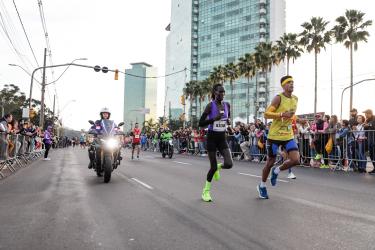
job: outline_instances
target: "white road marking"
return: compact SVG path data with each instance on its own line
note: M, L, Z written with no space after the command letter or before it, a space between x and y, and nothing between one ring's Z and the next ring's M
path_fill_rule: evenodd
M190 163L180 162L178 161L172 161L179 164L188 165L193 165Z
M261 176L249 174L243 173L238 172L240 173L237 174L248 176L259 178L263 178ZM285 183L289 183L289 181L279 179L276 181L284 182ZM269 177L268 179L270 179Z
M130 178L133 180L147 188L151 190L153 190L153 187L152 187L145 183L135 178Z

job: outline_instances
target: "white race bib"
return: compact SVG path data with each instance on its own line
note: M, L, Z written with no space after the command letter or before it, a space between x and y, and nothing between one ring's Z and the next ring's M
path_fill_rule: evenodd
M139 135L135 135L135 138L138 139L141 137Z
M219 121L215 121L213 124L213 131L220 132L225 132L227 127L227 121L225 120L221 120Z

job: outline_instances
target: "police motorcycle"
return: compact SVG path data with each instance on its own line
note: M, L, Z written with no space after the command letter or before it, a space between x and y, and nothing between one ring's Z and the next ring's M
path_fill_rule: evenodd
M171 139L168 140L163 142L162 158L163 157L164 159L167 155L170 159L173 157L174 148L173 144L173 140Z
M92 126L90 130L89 129L89 134L94 135L94 138L89 150L93 153L94 159L90 159L93 168L96 172L98 177L104 176L104 182L107 183L110 181L112 171L117 168L120 163L122 159L120 152L122 146L121 142L121 138L124 134L119 128L125 124L123 122L119 123L117 127L114 122L110 120L107 120L100 122L104 124L97 124L90 120L89 122Z

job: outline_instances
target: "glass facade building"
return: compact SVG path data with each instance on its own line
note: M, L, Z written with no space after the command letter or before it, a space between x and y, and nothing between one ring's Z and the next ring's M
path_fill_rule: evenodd
M261 42L276 41L285 31L285 0L193 0L191 3L191 10L190 45L191 50L190 57L190 65L189 79L194 80L203 80L207 78L214 67L219 65L223 66L231 62L236 63L238 59L248 53L252 53L257 45ZM257 113L259 118L264 112L267 105L272 97L278 89L280 77L284 74L285 70L282 64L268 73L260 73L247 84L247 79L239 78L234 84L234 111L233 120L247 121L247 105L250 106L248 114L251 121ZM229 83L225 83L227 101L231 99ZM170 86L168 80L166 80L167 87ZM173 18L170 26L173 27ZM167 54L169 49L167 45ZM167 61L167 70L169 65ZM247 96L248 90L250 94Z
M156 78L141 78L144 77L153 77L157 76L157 68L153 67L149 64L143 62L139 63L133 63L131 69L126 69L125 72L127 73L125 77L124 98L124 127L126 132L135 126L133 125L137 122L142 126L143 122L152 118L155 122L157 118L157 95L158 83ZM140 76L142 77L135 77L131 75Z

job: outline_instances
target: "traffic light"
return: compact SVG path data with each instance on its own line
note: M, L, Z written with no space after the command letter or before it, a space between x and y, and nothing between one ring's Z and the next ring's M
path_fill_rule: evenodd
M180 104L185 105L185 98L182 94L182 96L180 96Z
M119 70L117 69L116 68L115 73L114 80L118 80Z

